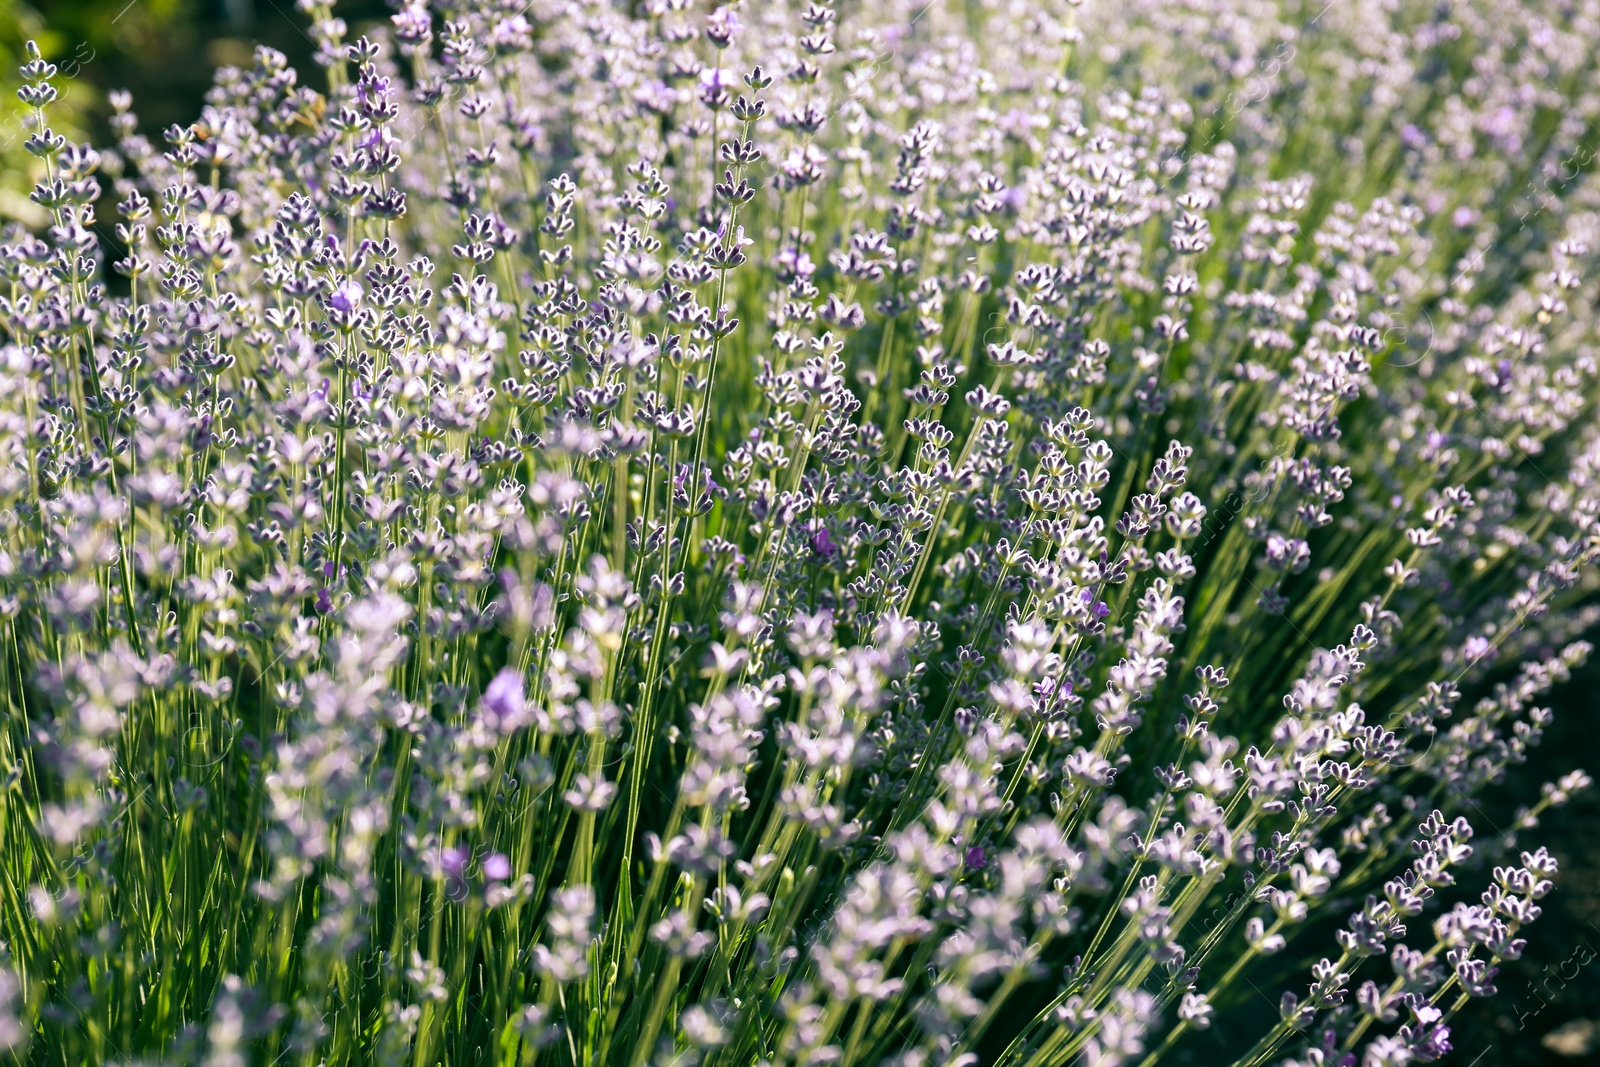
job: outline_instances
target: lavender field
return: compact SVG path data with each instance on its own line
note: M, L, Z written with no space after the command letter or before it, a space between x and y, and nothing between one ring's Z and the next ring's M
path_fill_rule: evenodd
M0 1064L246 1067L1392 1067L1508 1063L1535 1031L1482 1036L1564 876L1541 822L1591 784L1578 745L1529 760L1600 623L1600 62L1600 0L978 0L701 3L677 0L391 0L392 18L352 27L334 6L299 0L311 62L266 47L219 73L194 123L148 131L129 92L110 93L108 137L62 107L74 60L26 46L9 174L33 189L0 241Z

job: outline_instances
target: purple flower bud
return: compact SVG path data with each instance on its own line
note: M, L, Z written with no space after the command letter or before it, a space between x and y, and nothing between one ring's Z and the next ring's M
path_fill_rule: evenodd
M1446 1026L1436 1026L1431 1029L1413 1049L1414 1054L1421 1062L1430 1062L1441 1058L1451 1051L1453 1047L1450 1041L1450 1028Z
M381 100L388 95L390 86L389 79L381 76L374 76L369 78L364 76L356 85L358 103L366 104Z
M966 851L965 863L968 868L974 870L983 870L987 865L987 855L985 849L980 846L973 846Z
M528 47L531 43L532 27L521 13L496 23L491 35L491 41L497 48L514 49L522 49Z
M332 310L347 315L353 313L360 304L364 295L362 287L353 280L347 280L333 290L328 299L328 305Z
M484 876L493 881L503 881L509 878L511 874L511 864L509 859L506 855L497 852L491 854L484 859L482 866Z
M329 614L333 609L330 591L326 586L319 590L314 607L317 612L323 614Z
M428 39L431 35L431 18L425 5L418 3L407 7L390 18L396 29L396 37L401 41L407 43L416 43Z
M510 733L523 726L526 716L526 702L523 676L520 671L507 666L495 676L484 690L481 702L485 723L490 729L502 734Z
M837 550L837 546L833 543L827 529L823 527L816 530L811 539L812 548L820 557L831 558Z
M712 93L719 93L725 91L735 84L735 78L731 71L722 68L708 67L700 71L699 80L703 90Z
M810 278L816 271L816 265L805 252L792 245L787 245L779 251L773 262L774 269L781 280L791 281L797 278Z
M442 872L452 880L460 880L463 876L470 858L468 850L460 846L456 846L440 851L440 867Z

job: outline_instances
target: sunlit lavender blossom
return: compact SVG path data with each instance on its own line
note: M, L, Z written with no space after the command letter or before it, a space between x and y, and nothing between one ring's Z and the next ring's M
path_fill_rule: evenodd
M0 1049L40 1063L810 1065L1411 1064L1446 1056L1460 1015L1520 956L1560 872L1527 834L1592 780L1574 769L1495 823L1485 811L1553 719L1541 701L1586 661L1600 613L1600 430L1596 423L1600 3L1049 1L406 3L360 38L324 0L301 0L318 68L301 75L270 47L219 73L198 121L155 134L113 93L113 147L74 144L48 127L62 74L32 45L21 71L43 228L0 234L0 659L4 665Z

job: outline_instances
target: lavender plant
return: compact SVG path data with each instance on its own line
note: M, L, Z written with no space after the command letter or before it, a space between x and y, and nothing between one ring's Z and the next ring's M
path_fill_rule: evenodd
M1588 656L1600 538L1594 261L1600 250L1600 192L1590 177L1600 104L1596 0L819 3L404 0L388 25L356 39L327 4L305 0L324 93L268 48L220 75L198 122L147 140L125 94L113 95L115 148L70 143L48 126L59 73L34 51L22 72L47 228L10 231L0 255L0 666L0 1045L15 1063L821 1065L1409 1064L1446 1055L1453 1021L1521 951L1557 864L1521 837L1589 779L1576 770L1512 813L1486 799L1551 721L1539 699Z

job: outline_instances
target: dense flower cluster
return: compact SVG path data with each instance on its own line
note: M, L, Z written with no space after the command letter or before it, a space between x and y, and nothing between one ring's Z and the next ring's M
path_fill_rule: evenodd
M1515 814L1479 806L1551 719L1539 700L1587 656L1600 543L1600 427L1595 424L1600 190L1589 180L1600 107L1598 0L1090 0L692 4L689 0L399 0L391 22L357 38L322 0L303 0L322 71L313 90L270 48L221 75L198 122L151 141L117 94L114 149L71 143L48 128L58 71L34 50L22 73L47 227L9 232L0 251L0 1047L31 1063L813 1065L1410 1064L1446 1054L1452 1018L1520 953L1557 865L1517 838L1589 780L1576 770Z

